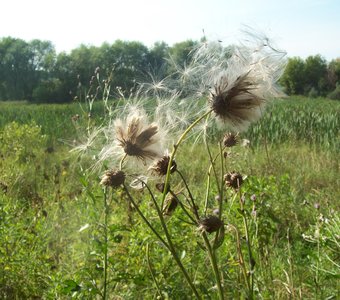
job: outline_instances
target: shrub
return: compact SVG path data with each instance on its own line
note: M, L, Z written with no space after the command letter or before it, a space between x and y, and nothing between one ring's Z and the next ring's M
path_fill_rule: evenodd
M328 98L334 100L340 100L340 85L337 85L334 91L333 91L327 95Z

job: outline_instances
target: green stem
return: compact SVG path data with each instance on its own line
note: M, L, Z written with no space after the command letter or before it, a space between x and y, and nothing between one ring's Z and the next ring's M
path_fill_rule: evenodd
M146 218L142 212L139 208L137 204L134 200L132 196L129 192L125 184L124 185L124 189L127 194L129 198L129 199L139 215L151 230L156 236L166 247L170 252L170 248L168 244L159 234Z
M170 181L170 176L171 172L170 171L174 157L180 145L184 140L187 135L200 121L209 115L212 111L213 110L210 110L204 114L194 121L182 134L176 143L174 144L172 153L171 153L168 165L167 173L165 179L165 183L164 181L165 186L162 199L162 204L161 208L163 209L163 206L166 195Z
M220 274L218 268L217 261L214 250L212 248L206 233L204 231L203 234L202 234L205 245L208 251L208 253L211 264L212 265L215 278L217 285L219 295L219 299L223 300L224 298L223 287L222 287Z
M105 246L104 251L104 285L103 296L103 300L106 300L107 298L107 286L108 284L107 279L108 259L108 234L107 230L108 220L108 215L107 196L107 187L105 187L104 192L104 242Z
M201 299L196 288L193 283L188 274L177 254L177 253L173 244L162 214L161 211L158 206L157 203L147 185L146 186L150 192L151 193L151 197L155 204L156 204L156 208L162 227L164 232L166 236L167 242L162 238L149 222L141 211L126 187L124 183L124 188L131 202L143 220L158 238L167 248L169 250L176 262L182 272L190 287L194 293L197 299Z
M250 289L250 285L249 278L247 274L247 271L245 266L244 259L241 246L241 242L238 230L234 225L229 224L228 226L234 230L236 235L236 242L239 258L239 260L244 278L245 281L249 292Z
M199 220L199 216L196 204L195 205L194 199L187 183L182 173L178 170L175 171L180 175L180 176L184 184L189 195L189 198L191 202L192 211L194 212L196 219L197 222Z
M243 204L241 196L241 189L239 189L240 205L240 207L242 215L245 231L246 243L247 245L249 264L250 281L249 298L250 300L253 299L254 283L254 264L255 264L252 252L251 246L251 242L249 234L249 230L247 220L245 213Z
M191 279L183 265L178 255L175 247L173 243L169 232L162 213L163 208L162 207L162 211L158 206L157 202L152 193L152 192L147 184L145 184L145 185L149 192L156 208L162 227L166 237L167 241L168 248L176 262L182 272L188 283L190 287L194 293L197 299L201 299Z
M160 299L164 299L164 298L161 292L158 282L157 282L155 274L152 268L151 262L150 259L150 252L149 245L148 243L146 247L147 259L148 267L151 274L153 280L156 286L157 291L159 295Z

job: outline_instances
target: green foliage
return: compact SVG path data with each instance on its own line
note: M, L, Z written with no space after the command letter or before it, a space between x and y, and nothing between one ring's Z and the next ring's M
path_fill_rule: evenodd
M17 105L1 104L0 149L0 237L0 299L92 299L103 298L103 270L106 251L108 256L108 292L111 298L138 299L151 299L159 296L149 268L150 263L164 299L191 299L190 291L170 254L143 223L129 203L126 193L119 189L108 193L106 210L103 205L103 190L96 175L88 175L80 168L76 159L70 158L66 147L49 149L47 141L75 137L71 118L78 110L73 105ZM228 150L225 171L237 170L248 175L239 194L227 189L223 198L225 230L224 238L218 248L218 259L227 299L245 298L245 283L240 272L240 258L234 226L239 231L240 245L246 263L249 259L245 240L244 215L248 223L255 263L255 298L272 299L301 298L306 299L338 297L339 261L339 202L338 158L336 144L339 108L337 102L323 99L305 99L295 98L280 101L268 109L268 115L243 136L251 140L252 148L238 145ZM204 298L210 299L216 296L216 289L206 252L198 242L202 237L195 227L182 221L188 217L178 208L166 222L181 260L195 281L195 285ZM188 145L177 152L176 163L186 178L198 205L205 204L207 172L201 167L209 163L209 158L199 145ZM147 192L132 193L137 198L140 209L151 220L155 229L161 232L161 224L155 216L155 207ZM218 203L215 198L217 187L212 183L208 198L207 214L212 214ZM178 177L173 177L174 189L183 193L182 187L176 184ZM94 112L99 118L102 106L94 106ZM8 122L15 114L19 122ZM213 156L220 148L212 146ZM161 201L161 194L156 194L156 201ZM267 137L267 149L262 145ZM244 206L240 210L240 195ZM149 248L149 264L146 256ZM152 188L155 182L149 181Z
M286 92L290 95L295 94L302 94L304 89L304 82L305 78L303 73L304 67L304 61L300 58L296 57L294 58L290 58L288 61L287 65L283 74L281 78L280 77L280 82L284 88Z
M313 99L313 100L301 97L293 97L286 99L278 99L274 100L273 104L268 107L262 119L257 123L251 126L245 135L255 146L265 141L274 144L280 144L286 141L300 141L311 145L320 146L337 151L340 149L339 139L340 113L340 106L332 101L320 98Z
M340 84L337 84L336 88L332 92L327 95L328 98L334 100L340 100Z
M298 57L289 58L288 62L282 77L280 79L281 84L288 95L305 95L312 98L319 96L325 96L335 85L338 80L338 71L337 60L334 60L327 65L327 61L319 55L309 56L304 60Z

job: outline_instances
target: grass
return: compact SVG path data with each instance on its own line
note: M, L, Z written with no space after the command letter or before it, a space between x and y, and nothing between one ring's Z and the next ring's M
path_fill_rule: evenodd
M191 292L175 264L171 255L144 224L127 200L126 193L119 189L108 194L108 205L105 210L102 205L103 193L97 174L87 174L65 144L59 142L76 138L77 128L88 122L85 113L80 113L78 105L37 105L1 103L0 128L0 164L2 172L0 176L0 298L5 299L90 299L103 298L103 271L106 252L108 272L107 291L110 299L152 299L156 298L185 299L191 298ZM243 209L240 214L240 198L230 190L226 191L223 216L226 232L221 246L216 250L220 272L223 277L223 288L228 299L244 299L247 295L246 281L243 277L239 253L244 253L245 263L249 259L242 213L245 213L254 258L256 262L254 276L254 298L271 299L335 299L339 296L339 201L340 196L339 165L339 103L321 99L307 99L293 98L280 101L270 108L262 120L241 137L251 140L251 147L235 146L225 161L225 171L236 171L248 176L242 189ZM216 299L218 295L208 257L196 228L182 221L186 216L179 208L165 220L180 258L195 286L204 299ZM198 144L180 147L176 160L178 167L184 175L199 207L204 206L206 191L207 167L210 163L204 148ZM158 232L162 232L162 225L156 217L155 206L146 193L133 192L140 208ZM208 197L207 213L211 215L218 206L215 196L219 193L216 186L212 183ZM174 191L184 189L178 177L174 176ZM71 119L74 114L80 114L80 121L75 122ZM212 145L211 150L214 154L219 152L217 145ZM94 108L100 119L100 106ZM55 151L46 151L52 143ZM155 194L156 200L161 201L161 194ZM19 124L8 125L15 118ZM105 229L110 239L105 243ZM240 245L238 249L236 231L239 235ZM42 127L32 126L32 121ZM256 195L256 201L251 200L252 195Z

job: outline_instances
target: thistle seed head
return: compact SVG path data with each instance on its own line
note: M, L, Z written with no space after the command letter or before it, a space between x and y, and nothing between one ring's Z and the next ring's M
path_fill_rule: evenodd
M224 178L225 182L227 187L232 187L233 189L237 189L241 186L243 182L243 178L241 174L236 172L230 172L226 174L225 173Z
M117 188L124 183L125 179L125 173L122 171L107 170L102 177L100 184L107 187Z
M165 188L165 184L163 183L158 183L156 184L156 188L159 192L163 193ZM170 186L168 184L166 191L166 195L170 190Z
M165 200L163 212L163 215L171 216L173 212L174 212L178 205L178 198L173 195L170 196L172 197L167 197Z
M199 229L200 231L204 231L210 233L218 231L224 224L222 220L220 220L217 216L213 215L210 215L199 220Z
M217 118L224 123L227 123L236 129L244 129L252 122L258 119L261 114L261 108L264 106L265 102L258 92L259 87L255 80L250 75L250 71L249 71L239 76L234 80L228 77L228 73L220 75L220 76L211 92L209 99L210 105Z
M159 157L159 151L157 151L157 144L160 140L158 133L158 126L155 124L147 124L145 115L139 114L141 115L134 115L130 118L127 119L125 123L124 123L119 120L117 120L115 124L116 138L118 142L118 146L122 148L126 155L135 157L144 161L147 159L154 159Z
M163 176L167 174L168 166L170 161L170 157L167 155L165 155L158 160L156 162L150 169L160 176ZM177 165L175 161L173 160L171 164L170 171L171 174L176 171L177 167Z
M223 145L226 147L232 147L236 145L237 145L238 141L238 134L236 134L229 132L224 135L223 141Z

